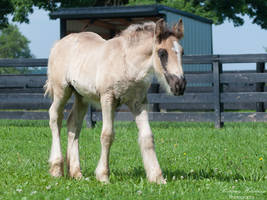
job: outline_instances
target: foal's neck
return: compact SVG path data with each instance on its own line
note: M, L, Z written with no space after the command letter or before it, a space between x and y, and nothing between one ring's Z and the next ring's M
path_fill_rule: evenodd
M153 52L153 41L154 41L153 37L148 37L149 36L142 38L142 39L131 46L128 47L127 54L127 60L131 63L129 67L131 67L131 71L136 71L132 75L136 77L137 80L147 79L147 77L151 75L153 72L153 58L152 60Z

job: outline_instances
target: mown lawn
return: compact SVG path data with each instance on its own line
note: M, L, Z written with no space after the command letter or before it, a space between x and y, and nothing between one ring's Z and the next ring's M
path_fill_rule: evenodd
M74 180L67 177L59 178L49 177L47 160L49 156L51 140L51 134L48 125L48 121L32 121L0 120L0 199L136 199L237 199L267 199L267 123L226 123L224 128L219 130L214 128L212 123L151 123L154 134L158 158L168 183L164 185L151 184L147 182L145 175L137 142L137 129L134 123L116 123L116 138L111 150L110 166L111 170L110 184L106 185L99 183L94 176L94 172L100 153L100 137L101 123L97 124L96 128L92 129L83 128L80 140L80 154L82 170L84 176L83 180ZM65 154L66 144L66 128L65 124L62 133L62 144Z

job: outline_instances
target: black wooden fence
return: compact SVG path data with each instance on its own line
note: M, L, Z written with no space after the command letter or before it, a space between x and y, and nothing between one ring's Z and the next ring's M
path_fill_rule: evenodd
M212 64L212 71L204 72L187 72L185 75L189 86L186 89L184 96L170 96L163 93L158 93L157 84L152 84L148 98L149 103L153 105L152 110L149 115L151 121L161 121L214 122L217 128L222 127L224 122L257 121L267 121L267 114L265 111L264 102L267 106L267 92L265 92L265 82L267 82L267 73L265 73L265 62L267 62L267 54L250 54L246 55L218 55L196 56L184 56L183 61L184 64ZM50 106L51 100L43 97L43 86L47 76L43 74L33 74L29 75L0 75L0 119L49 119L47 110ZM0 59L0 67L47 67L47 59ZM256 70L252 71L236 71L226 72L221 69L225 63L256 63ZM100 121L102 117L100 111L94 110L90 107L86 116L87 126L92 126L95 122ZM115 119L121 121L129 121L133 120L133 116L123 107L116 114ZM248 112L228 111L234 109L251 110ZM67 109L71 108L72 99L66 108ZM250 112L254 110L257 112ZM171 112L165 112L171 110Z

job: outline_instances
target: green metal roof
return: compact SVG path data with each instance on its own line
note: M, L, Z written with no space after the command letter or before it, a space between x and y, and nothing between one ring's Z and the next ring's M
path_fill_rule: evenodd
M154 5L136 6L128 6L106 7L93 7L71 8L62 8L50 13L50 17L53 19L58 19L56 18L65 19L77 19L88 18L86 19L95 18L116 18L121 17L125 18L138 17L161 16L163 14L159 11L166 11L179 14L180 15L192 18L196 20L201 21L205 23L211 24L214 22L213 21L193 14L176 9L165 6L158 4Z

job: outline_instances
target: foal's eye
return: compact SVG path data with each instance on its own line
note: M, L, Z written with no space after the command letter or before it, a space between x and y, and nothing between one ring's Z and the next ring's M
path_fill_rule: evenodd
M166 67L168 60L168 53L166 49L159 49L158 51L158 55L160 59L162 67L166 70L167 70Z
M167 50L165 49L159 49L158 52L158 56L161 58L165 58L163 57L167 58L168 56Z

